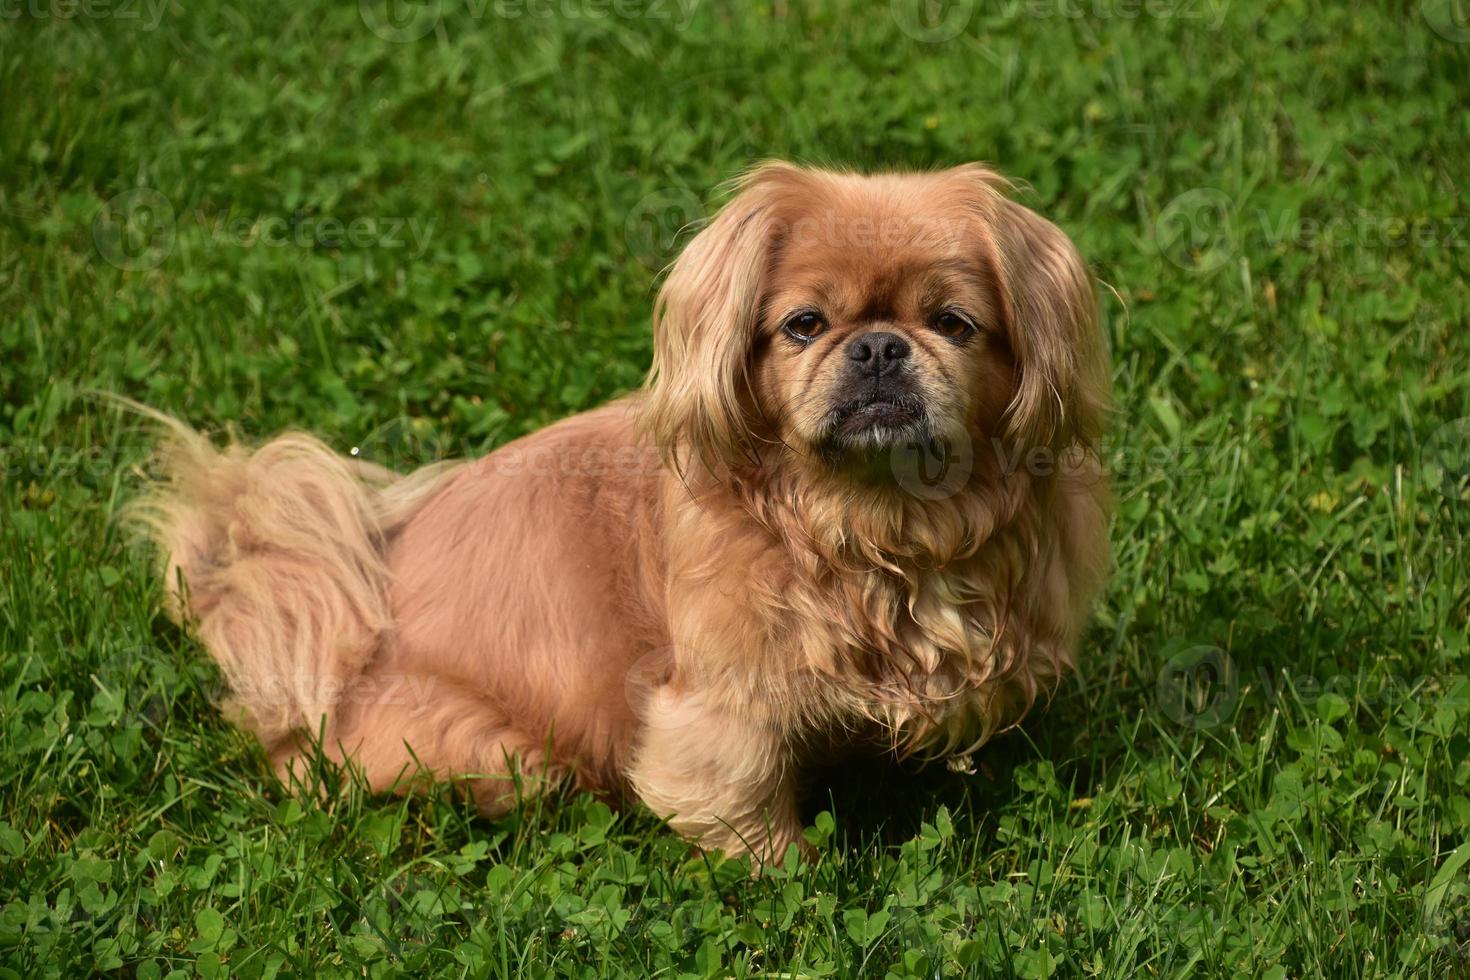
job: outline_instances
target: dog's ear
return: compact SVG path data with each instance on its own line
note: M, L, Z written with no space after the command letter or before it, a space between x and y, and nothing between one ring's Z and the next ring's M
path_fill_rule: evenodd
M738 193L682 252L663 285L653 310L654 356L640 418L643 431L654 441L667 461L680 468L692 459L714 468L752 453L752 431L756 423L750 370L752 347L756 339L765 284L778 233L774 212L778 191L801 179L802 171L788 164L770 163L757 168L737 183Z
M1091 274L1073 242L1056 225L1005 196L1006 182L991 170L972 165L957 171L975 187L977 207L990 232L1000 283L1001 302L1008 338L1019 368L1018 391L1007 411L1007 437L1019 446L1064 449L1074 443L1094 449L1105 427L1109 405L1110 373L1107 351L1097 323L1097 305Z

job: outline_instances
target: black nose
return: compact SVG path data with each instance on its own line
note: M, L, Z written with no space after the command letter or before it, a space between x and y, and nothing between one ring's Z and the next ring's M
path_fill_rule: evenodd
M898 335L888 332L873 332L856 337L848 346L847 353L859 371L880 376L897 369L900 362L910 354L911 349L909 343Z

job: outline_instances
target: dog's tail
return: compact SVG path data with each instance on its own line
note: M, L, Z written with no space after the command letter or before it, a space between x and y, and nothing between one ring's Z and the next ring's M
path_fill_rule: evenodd
M233 443L221 449L183 423L138 404L116 399L161 424L167 435L161 447L162 476L128 511L158 545L172 617L190 624L223 672L232 692L225 710L271 750L298 733L314 734L329 721L345 689L372 659L391 625L385 543L394 528L413 514L445 476L448 467L440 464L402 478L383 468L338 455L318 439L302 433L284 434L255 449Z

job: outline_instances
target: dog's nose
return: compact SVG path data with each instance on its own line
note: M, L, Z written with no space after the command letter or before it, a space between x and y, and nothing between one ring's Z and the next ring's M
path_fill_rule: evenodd
M901 337L891 332L872 332L857 337L848 345L847 354L859 371L880 376L897 369L901 361L910 355L911 349L909 343Z

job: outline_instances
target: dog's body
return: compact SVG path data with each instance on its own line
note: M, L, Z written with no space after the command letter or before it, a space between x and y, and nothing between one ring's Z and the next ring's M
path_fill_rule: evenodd
M657 369L648 391L549 427L475 462L403 478L343 458L302 435L222 453L180 428L168 489L152 499L151 516L175 577L187 583L187 613L230 680L242 722L258 733L283 771L293 769L319 729L327 752L361 767L374 788L400 787L422 767L437 777L463 778L488 814L562 775L606 793L629 790L701 845L774 857L801 840L795 801L803 764L854 748L941 752L967 748L1018 717L1072 661L1079 628L1106 568L1105 484L1092 453L1104 402L1089 284L1064 236L989 190L989 174L971 169L918 177L861 178L776 167L761 172L679 261L660 300ZM829 196L833 213L899 214L943 196L946 208L977 194L934 241L905 231L891 245L820 242L799 249L786 208L808 207L781 192ZM955 482L914 483L905 468L939 446L963 471ZM817 300L781 296L801 288L809 264ZM970 218L1005 228L987 237Z

